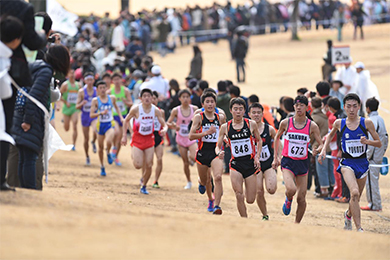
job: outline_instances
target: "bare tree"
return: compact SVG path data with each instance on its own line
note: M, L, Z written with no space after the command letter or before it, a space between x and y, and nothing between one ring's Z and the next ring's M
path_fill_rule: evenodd
M291 18L291 26L292 36L292 40L294 40L296 41L301 39L298 36L298 24L299 6L299 1L301 0L294 0L293 7L293 12Z

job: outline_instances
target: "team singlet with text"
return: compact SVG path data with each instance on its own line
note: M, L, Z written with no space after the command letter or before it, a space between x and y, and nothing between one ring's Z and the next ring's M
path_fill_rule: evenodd
M304 160L308 158L308 148L310 141L310 130L311 120L307 119L304 127L298 130L294 125L293 117L289 117L288 123L287 130L284 135L284 147L282 153L283 157L287 157L296 160Z

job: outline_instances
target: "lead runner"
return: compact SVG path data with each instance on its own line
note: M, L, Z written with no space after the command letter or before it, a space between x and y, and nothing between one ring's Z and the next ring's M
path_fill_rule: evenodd
M298 206L296 212L295 223L300 223L304 215L306 208L307 176L309 163L308 154L308 146L310 142L310 136L314 135L315 140L320 144L317 150L313 151L314 155L321 150L323 145L317 124L306 117L306 112L308 104L308 99L304 96L297 96L294 101L295 116L284 119L281 123L277 134L274 140L279 140L283 133L284 135L284 147L282 151L282 160L279 159L279 142L275 142L273 168L276 169L280 164L282 170L283 178L286 189L286 199L282 208L284 215L289 215L291 210L292 202L294 195L297 194L297 202Z

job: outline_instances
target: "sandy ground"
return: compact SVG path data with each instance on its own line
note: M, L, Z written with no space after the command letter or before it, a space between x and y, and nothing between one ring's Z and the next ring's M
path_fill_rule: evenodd
M80 130L76 152L57 152L50 162L49 184L45 184L43 192L19 189L14 193L0 193L0 259L7 259L390 259L390 176L380 178L383 207L382 213L362 212L362 224L366 233L348 232L343 230L343 213L348 205L314 198L312 189L307 195L308 207L301 225L293 224L297 205L294 201L291 216L285 217L281 211L285 191L279 170L278 175L278 189L275 195L266 195L270 218L268 222L261 221L261 214L255 204L248 206L249 219L241 219L236 209L235 200L228 175L223 176L224 194L221 205L224 211L222 216L214 216L206 211L207 197L199 194L196 187L184 191L185 179L180 158L168 152L169 147L165 148L164 167L160 182L161 190L149 189L151 193L148 197L139 193L140 172L135 170L132 164L129 147L125 147L121 153L122 167L106 166L107 177L101 177L97 155L92 154L92 167L86 167ZM255 36L250 39L251 46L247 61L248 65L247 83L240 85L245 96L256 92L264 103L275 106L280 95L294 95L297 87L307 87L313 90L320 77L321 58L326 49L325 41L336 36L336 31L318 32L300 32L302 42L289 42L290 35ZM389 110L390 56L390 24L366 28L366 41L351 41L351 27L345 29L345 43L350 45L354 61L362 60L370 71L383 99L383 108ZM235 79L235 65L229 58L226 41L220 41L217 45L210 43L202 44L204 63L204 76L214 88L219 79ZM156 62L162 66L164 75L168 78L177 78L181 84L188 73L192 51L190 47L185 47L164 58L156 57ZM61 123L61 115L57 114L57 129L67 144L71 142L71 134L64 132ZM388 126L390 125L390 114L380 111ZM197 173L194 166L191 171L193 183L197 181ZM365 192L360 203L366 205Z

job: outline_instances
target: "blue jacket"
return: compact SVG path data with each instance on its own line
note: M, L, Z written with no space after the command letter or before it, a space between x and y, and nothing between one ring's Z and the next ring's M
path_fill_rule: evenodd
M13 125L11 131L13 137L17 145L25 146L33 150L37 153L39 153L42 147L45 129L44 122L44 112L30 100L28 98L26 101L24 112L14 111ZM38 60L33 63L29 64L29 69L32 75L33 82L32 86L28 89L28 93L44 105L49 112L50 84L53 74L53 70L51 66L42 60ZM21 126L22 123L27 123L31 125L30 131L24 132Z

